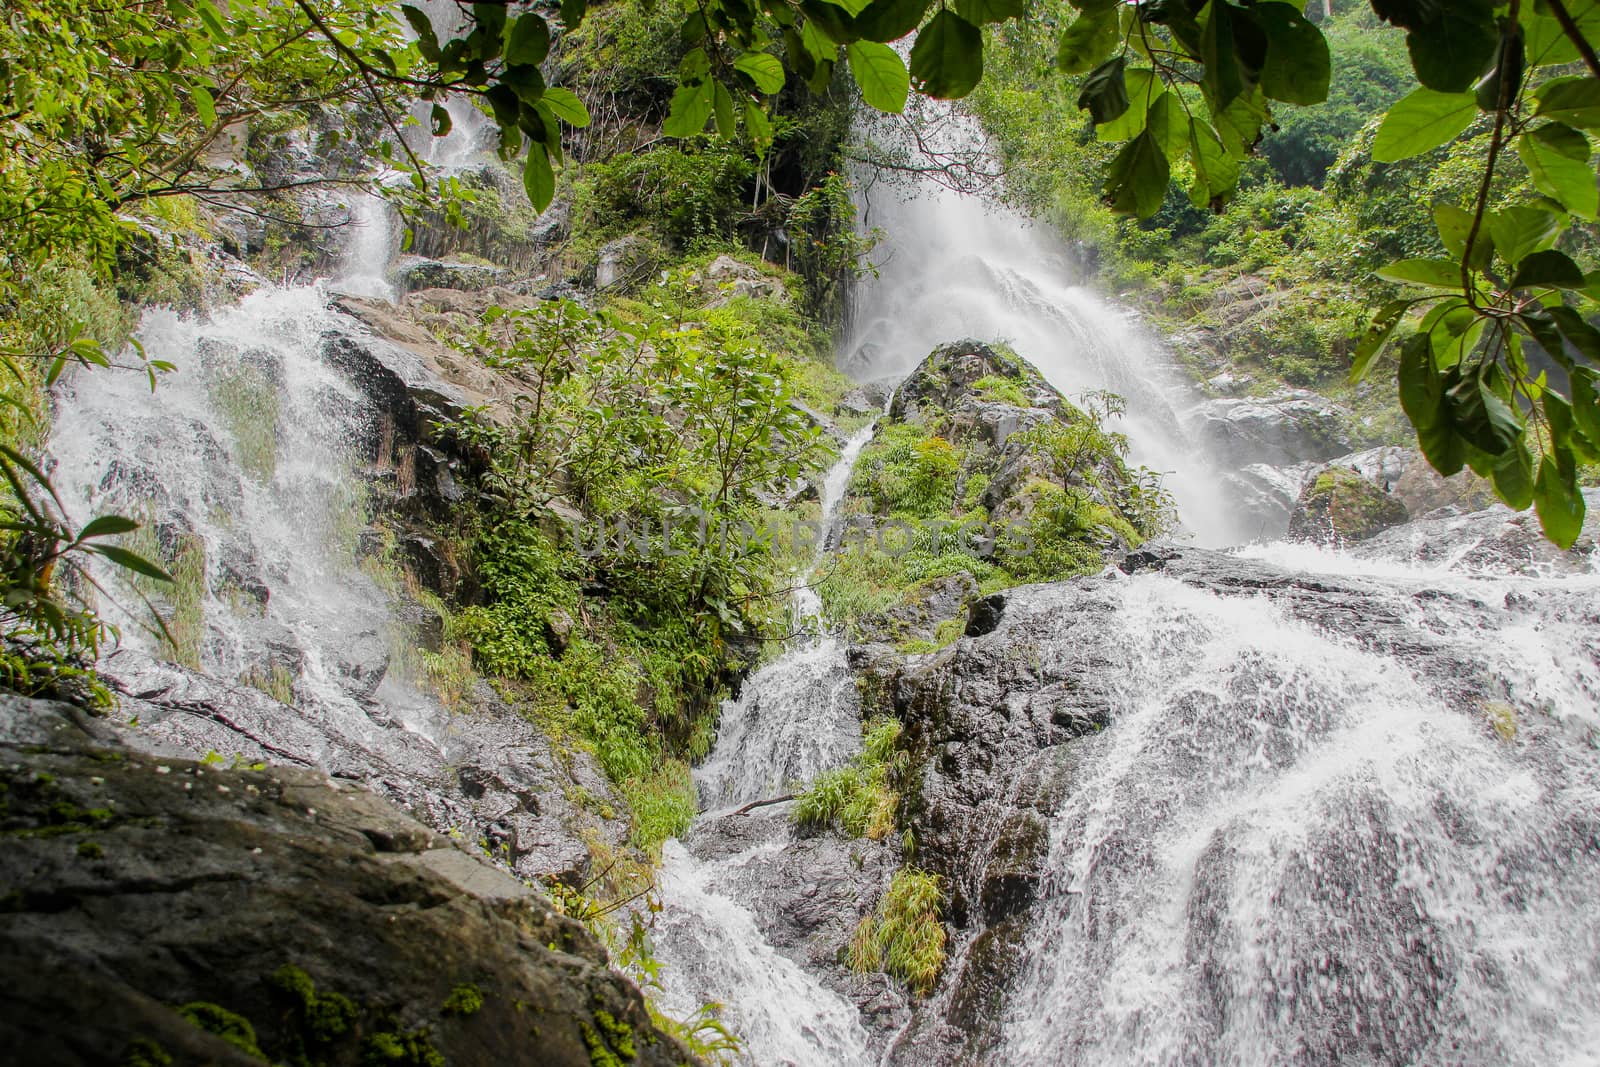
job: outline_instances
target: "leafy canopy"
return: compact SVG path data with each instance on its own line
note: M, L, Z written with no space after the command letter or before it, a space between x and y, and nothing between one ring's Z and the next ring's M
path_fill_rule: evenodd
M1600 459L1600 412L1595 403L1600 334L1589 322L1600 284L1557 246L1574 222L1593 222L1600 208L1589 132L1600 127L1600 4L1593 0L1371 0L1374 13L1404 37L1417 86L1384 116L1373 151L1378 162L1395 162L1439 148L1481 122L1494 126L1475 202L1440 206L1438 217L1449 259L1398 262L1381 274L1411 293L1380 308L1358 348L1353 373L1361 378L1403 324L1418 331L1400 346L1399 397L1427 458L1443 474L1469 467L1491 480L1499 497L1514 508L1535 507L1548 537L1564 547L1576 540L1584 515L1578 466ZM1100 139L1120 146L1105 170L1105 199L1116 211L1148 218L1160 210L1175 182L1196 206L1221 212L1238 189L1242 166L1275 127L1275 109L1318 104L1328 97L1332 68L1328 43L1300 0L1069 0L1074 16L1061 32L1056 62L1062 74L1081 78L1078 105L1094 122ZM741 123L760 148L770 127L766 104L793 76L820 93L847 68L870 106L897 113L912 91L949 100L970 94L984 76L985 27L1025 16L1016 0L709 0L684 9L680 34L687 47L664 130L673 137L697 137L710 125L729 138ZM420 9L404 5L424 57L437 67L436 90L479 93L494 112L507 151L529 142L528 189L538 207L550 202L561 144L556 120L587 121L578 110L553 107L538 67L552 35L545 15L510 4L473 4L466 34L440 44ZM1499 212L1488 209L1496 165L1513 149L1529 169L1540 198ZM586 0L565 0L559 18L568 29L584 17ZM888 45L916 34L906 54Z

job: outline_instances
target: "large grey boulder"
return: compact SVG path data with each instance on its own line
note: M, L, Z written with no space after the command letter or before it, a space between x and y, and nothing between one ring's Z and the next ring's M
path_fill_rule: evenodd
M1238 467L1257 462L1279 465L1310 461L1326 461L1351 451L1350 426L1354 418L1338 405L1306 390L1288 390L1270 397L1213 399L1200 404L1192 414L1201 443L1222 461Z
M589 1065L593 1063L683 1064L693 1059L674 1039L656 1029L636 988L608 968L605 952L580 925L556 913L542 895L482 862L364 790L301 769L233 770L127 750L110 726L66 705L0 697L0 819L8 844L0 853L0 974L9 1002L0 1019L0 1060L20 1064L258 1064L263 1062Z

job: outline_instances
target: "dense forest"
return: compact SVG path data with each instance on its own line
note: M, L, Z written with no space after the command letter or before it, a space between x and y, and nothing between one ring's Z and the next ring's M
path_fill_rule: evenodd
M0 967L19 994L0 1021L0 1050L18 1062L155 1064L1447 1062L1562 1062L1593 1010L1593 897L1594 488L1600 475L1600 191L1589 132L1600 127L1600 5L1586 1L753 0L466 3L462 0L7 0L0 15L0 678L4 693ZM1128 967L1178 977L1119 1000ZM1391 763L1345 749L1345 735L1381 738ZM1307 812L1286 831L1266 811Z

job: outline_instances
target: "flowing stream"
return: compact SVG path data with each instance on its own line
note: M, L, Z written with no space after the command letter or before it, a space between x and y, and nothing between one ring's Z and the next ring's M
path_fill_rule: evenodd
M1111 726L1081 743L1080 772L1052 823L1048 871L999 1031L995 1064L1600 1063L1600 578L1488 575L1278 544L1243 549L1247 562L1313 577L1349 595L1342 607L1308 615L1290 596L1224 594L1153 573L1114 582L1117 623L1103 632ZM179 364L154 395L133 374L80 374L61 391L52 446L60 489L77 518L110 508L138 514L182 581L170 600L187 659L209 673L263 687L354 744L397 729L438 744L448 716L392 668L389 595L354 562L362 500L354 468L368 451L382 414L326 359L327 338L356 328L321 287L266 288L201 320L151 310L139 332L149 354ZM666 844L656 938L667 1010L684 1017L717 1000L752 1064L857 1065L881 1058L852 1000L765 936L748 896L795 837L783 804L736 811L848 760L860 747L860 707L842 643L817 627L749 679L724 711L715 751L695 774L703 808L731 828L718 849ZM1207 458L1192 448L1179 416L1190 401L1162 351L1135 322L1076 283L1066 251L1018 216L927 183L872 192L868 221L887 230L878 277L863 284L840 361L861 379L898 380L937 344L964 336L1006 340L1068 395L1105 388L1125 394L1134 459L1167 473L1192 537L1208 545L1237 544L1246 537ZM383 296L393 244L386 207L365 203L339 280L345 288ZM855 437L826 481L821 514L832 517L866 434ZM120 617L130 645L152 648L132 617ZM1496 700L1463 705L1462 677ZM795 614L814 618L817 598L802 589ZM471 153L442 146L440 165L459 166Z
M1284 544L1246 547L1243 557L1307 580L1354 583L1343 611L1309 617L1273 595L1226 595L1154 573L1117 583L1117 625L1093 638L1113 667L1111 727L1081 744L1079 775L1052 824L1047 872L988 1062L1003 1065L1600 1063L1600 579L1481 573ZM1169 360L1134 320L1077 283L1068 252L1016 214L928 182L875 188L863 206L869 224L885 230L877 277L861 284L840 364L859 379L898 381L937 344L965 336L1007 341L1068 396L1102 388L1125 395L1133 459L1167 474L1189 535L1203 545L1239 545L1253 532L1178 415L1194 403ZM742 901L761 881L749 875L791 840L784 820L768 811L768 828L699 859L674 841L662 869L665 978L677 1010L720 1000L752 1063L923 1062L914 1050L873 1052L848 1005L769 945ZM725 712L716 752L698 774L705 807L725 810L848 758L853 727L848 669L830 640L802 642L750 680ZM1462 706L1462 676L1498 698ZM1356 621L1384 620L1377 635Z

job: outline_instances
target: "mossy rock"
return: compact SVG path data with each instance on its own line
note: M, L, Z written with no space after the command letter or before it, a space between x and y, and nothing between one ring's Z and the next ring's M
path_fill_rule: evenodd
M1329 466L1316 473L1302 492L1290 521L1288 533L1291 539L1328 544L1363 540L1409 520L1408 510L1400 500L1349 467Z

